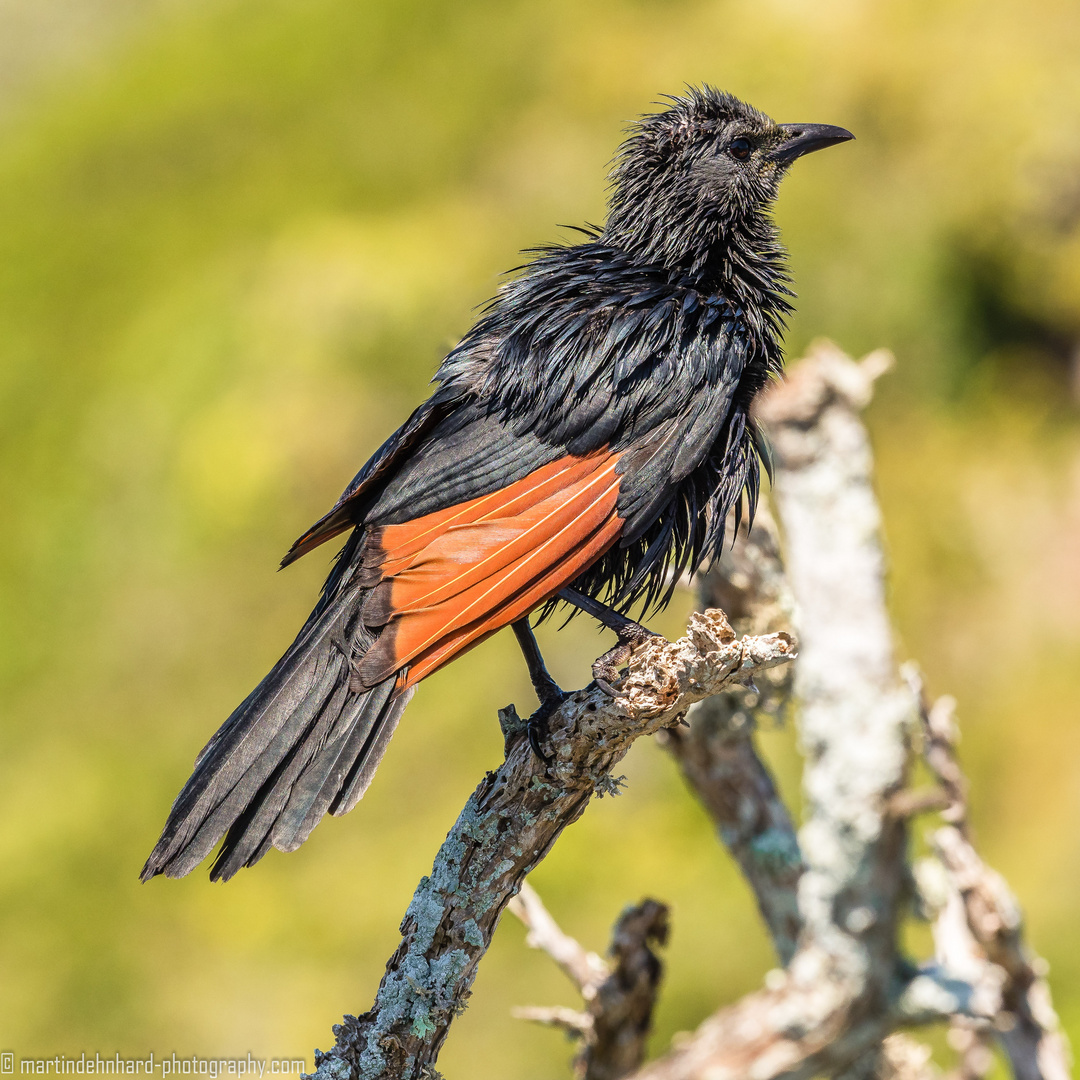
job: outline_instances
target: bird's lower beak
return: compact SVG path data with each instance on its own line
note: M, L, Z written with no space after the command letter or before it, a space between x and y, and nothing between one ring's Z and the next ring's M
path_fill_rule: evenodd
M818 124L783 124L779 125L785 136L779 147L770 154L772 160L786 165L803 155L855 138L850 131L837 126Z

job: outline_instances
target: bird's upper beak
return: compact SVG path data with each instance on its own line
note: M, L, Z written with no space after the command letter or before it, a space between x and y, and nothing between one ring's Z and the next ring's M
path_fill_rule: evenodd
M836 126L820 124L781 124L780 128L784 133L784 139L776 150L770 155L772 160L786 165L808 153L846 141L854 139L854 135L846 129Z

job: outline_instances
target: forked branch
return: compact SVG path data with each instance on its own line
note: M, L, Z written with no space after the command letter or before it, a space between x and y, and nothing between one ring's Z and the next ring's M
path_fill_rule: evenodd
M560 1027L581 1039L581 1048L574 1061L575 1076L582 1080L622 1080L642 1064L663 970L654 948L667 943L669 911L665 905L650 899L625 910L616 922L607 960L587 951L559 928L534 890L526 882L508 907L528 928L527 944L546 951L573 981L583 998L584 1010L580 1012L559 1007L524 1007L513 1010L517 1018Z

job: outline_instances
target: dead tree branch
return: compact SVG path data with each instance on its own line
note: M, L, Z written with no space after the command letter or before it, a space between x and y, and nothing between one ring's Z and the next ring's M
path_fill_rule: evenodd
M489 773L473 793L436 857L431 875L422 880L402 923L402 941L389 962L372 1009L335 1027L336 1047L316 1057L319 1080L417 1080L430 1071L454 1017L465 1007L475 973L508 900L517 893L526 874L545 856L563 829L579 817L594 793L612 790L611 771L636 739L675 724L691 705L735 681L744 681L794 656L794 642L786 633L738 640L720 611L691 616L688 635L674 643L651 640L636 652L614 699L595 688L572 693L549 722L556 760L547 770L539 767L512 708L501 714L507 736L507 757L496 773Z
M666 944L668 932L668 907L652 899L624 910L616 924L609 950L610 963L587 951L559 928L534 890L525 882L508 907L529 929L527 943L548 953L572 980L586 1002L584 1013L559 1007L542 1008L528 1007L513 1010L517 1018L558 1026L582 1039L582 1047L574 1062L574 1075L582 1080L622 1080L642 1064L663 968L652 946Z
M713 1016L673 1052L637 1074L640 1080L670 1080L832 1076L930 1076L929 1050L893 1031L898 1024L952 1016L955 1036L966 1033L960 1072L975 1078L988 1069L983 1033L996 1026L1018 1078L1066 1080L1067 1054L1037 962L1021 944L1018 908L1002 880L984 867L972 848L966 821L966 783L954 755L955 735L947 705L921 711L924 753L940 787L914 794L903 787L918 703L895 670L884 596L878 512L871 486L870 450L858 415L889 358L879 352L856 366L832 346L822 345L767 399L761 411L773 435L779 464L775 494L786 529L788 564L803 649L796 676L808 816L799 838L805 867L798 881L799 944L784 976L772 976L766 989ZM935 837L946 893L935 923L937 962L915 974L899 954L896 932L905 890L905 822L911 813L938 808L950 824ZM779 947L765 892L786 896L785 884L748 874ZM706 788L688 772L696 790Z
M412 900L372 1010L335 1028L335 1049L316 1056L319 1080L416 1080L432 1076L436 1055L468 992L501 913L565 827L581 815L592 795L615 789L611 770L641 735L659 734L751 885L785 970L770 972L763 988L715 1014L664 1056L632 1074L638 1080L809 1080L818 1075L850 1080L933 1080L929 1050L897 1028L947 1019L961 1063L948 1080L982 1080L990 1066L988 1040L998 1037L1019 1080L1068 1080L1068 1050L1051 1007L1043 963L1024 944L1019 907L1002 879L982 863L973 847L951 708L946 699L927 709L914 673L900 678L885 604L884 565L869 443L860 415L890 357L881 351L856 364L831 345L820 343L760 407L776 450L775 502L785 531L786 576L776 531L767 515L700 584L706 606L725 605L744 637L738 638L719 610L691 617L689 635L674 643L650 641L635 654L614 700L591 688L571 695L550 722L556 762L538 769L513 706L501 712L507 759L474 792ZM584 1009L528 1009L517 1014L577 1033L584 1042L574 1068L587 1080L617 1080L639 1066L661 971L651 944L666 934L666 909L652 900L623 914L606 962L565 934L527 888L513 907L530 928L529 942L549 953L580 989ZM787 624L795 623L802 645L793 688L802 754L805 821L798 833L753 742L753 728L787 701L790 674L771 671L795 654ZM901 954L896 930L907 905L915 901L933 922L935 957L919 968ZM909 867L906 834L913 814L938 810L947 824L934 835L934 856ZM924 791L907 787L910 762L921 751L935 781ZM674 726L697 702L689 728Z
M1005 879L983 863L973 846L968 818L967 787L956 753L959 736L955 718L955 699L940 697L931 707L926 704L920 678L912 666L904 672L919 703L923 735L923 755L948 800L941 816L949 823L932 835L935 857L917 867L924 903L935 912L934 933L937 957L954 968L967 967L972 983L984 982L998 992L992 1026L1009 1058L1016 1080L1069 1080L1071 1059L1051 1001L1044 962L1030 950L1023 937L1022 912ZM985 1060L987 1028L960 1024L953 1032L965 1059L977 1062L965 1071L977 1071L979 1061Z
M904 883L905 822L885 813L886 800L904 785L912 702L897 676L884 600L884 569L879 538L879 515L871 484L871 453L858 413L869 400L873 381L888 365L883 353L856 365L832 347L821 347L768 396L760 412L772 436L779 467L774 491L787 538L787 568L798 611L797 625L804 644L796 674L801 742L807 761L803 784L808 817L799 837L805 868L798 883L798 910L802 925L797 950L782 979L704 1022L692 1039L637 1075L649 1079L808 1076L839 1073L879 1044L892 1029L908 981L897 962L895 935Z

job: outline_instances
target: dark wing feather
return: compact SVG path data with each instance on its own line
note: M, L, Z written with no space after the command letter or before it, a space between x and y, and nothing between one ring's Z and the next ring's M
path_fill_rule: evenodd
M374 638L357 617L364 590L348 586L324 597L291 647L247 699L238 707L198 756L193 774L176 799L160 839L142 871L144 881L160 873L179 877L189 872L225 838L211 877L225 879L261 858L271 845L290 851L299 845L325 811L354 804L365 785L357 778L371 775L405 704L404 695L394 696L396 677L369 688L356 683L352 656L364 654Z

